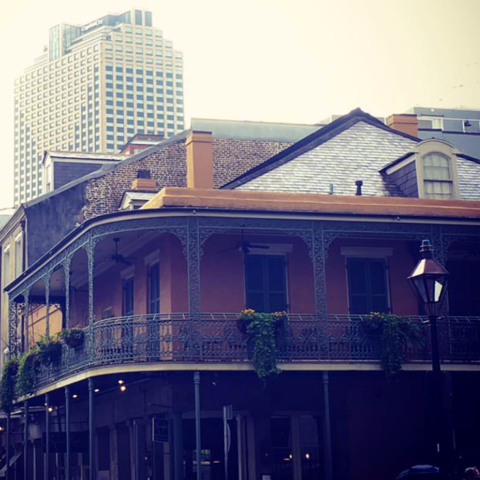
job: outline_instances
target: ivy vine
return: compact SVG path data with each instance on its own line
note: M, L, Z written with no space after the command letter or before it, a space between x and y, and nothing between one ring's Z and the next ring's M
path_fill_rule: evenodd
M18 371L16 383L16 394L20 396L31 394L35 390L36 373L39 367L40 360L39 359L39 352L38 347L34 347L33 349L23 354L20 358L18 364Z
M18 360L15 358L7 361L4 366L2 371L0 399L1 403L1 408L7 413L11 412L13 407L13 403L16 397L15 384L16 386L16 378L18 370Z
M381 363L387 377L391 377L397 374L402 368L402 364L404 361L404 351L406 346L418 345L422 343L422 339L419 326L407 317L390 314L380 313L374 313L362 318L362 327L365 334L369 337L380 342L381 358Z
M287 317L285 312L276 312L271 314L265 313L258 313L251 309L248 309L241 312L238 324L239 329L245 336L248 344L252 345L251 359L258 377L264 382L277 376L281 372L277 367L277 349L276 334L283 325Z
M59 340L57 335L51 337L43 337L36 343L36 347L34 347L37 351L38 358L41 364L48 366L55 364L60 360L62 352L62 344Z

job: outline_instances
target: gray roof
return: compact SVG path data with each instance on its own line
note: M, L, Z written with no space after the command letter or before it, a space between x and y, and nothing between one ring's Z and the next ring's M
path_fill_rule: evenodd
M88 161L90 160L113 161L121 161L127 159L126 155L114 154L93 153L87 152L48 151L47 151L46 154L50 156L52 159L56 159L69 160L67 159L84 160Z
M223 138L243 140L259 140L266 141L295 142L318 130L323 125L297 124L266 122L228 120L205 119L191 118L191 130L204 131L212 132L213 138Z
M299 193L330 193L330 183L335 194L354 195L356 190L355 180L363 180L362 194L377 196L403 196L403 194L391 179L379 173L380 169L412 149L418 142L412 138L408 138L388 129L381 128L366 121L361 120L344 130L327 141L300 154L289 161L237 187L240 190L258 190Z
M480 163L477 162L470 159L463 158L457 155L457 165L459 189L461 199L470 200L480 200Z

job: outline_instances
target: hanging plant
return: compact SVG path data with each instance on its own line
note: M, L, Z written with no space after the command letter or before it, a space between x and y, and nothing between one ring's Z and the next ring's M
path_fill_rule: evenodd
M18 372L18 360L14 358L6 362L4 366L2 371L1 388L0 398L1 402L1 408L7 413L12 412L13 403L16 397L15 388L17 372Z
M283 325L288 315L284 312L279 312L272 314L262 313L258 313L251 309L241 311L241 315L237 322L237 326L247 339L247 346L251 345L251 358L256 372L259 378L264 382L278 375L280 371L277 367L277 353L276 334Z
M40 365L39 350L36 345L33 349L23 354L20 358L18 364L18 371L16 383L16 393L21 396L33 393L35 386L36 374Z
M362 318L362 330L366 336L380 342L381 356L381 363L387 377L393 376L401 370L404 359L404 350L406 346L419 345L422 343L421 333L418 325L410 320L410 318L391 314L377 313L373 313L368 316Z
M41 364L48 366L58 363L61 357L62 349L62 345L57 336L51 337L43 337L37 342L38 354L38 358Z
M71 328L69 329L65 329L60 332L59 337L69 348L77 348L83 344L84 340L84 330L77 328Z

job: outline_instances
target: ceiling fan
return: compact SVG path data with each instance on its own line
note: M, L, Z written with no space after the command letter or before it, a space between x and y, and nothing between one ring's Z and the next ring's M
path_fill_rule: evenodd
M115 252L110 256L109 260L113 261L117 263L121 263L125 265L130 265L133 263L129 260L133 260L133 258L125 257L124 255L120 254L118 250L119 246L120 238L116 237L112 239L115 243Z
M251 249L262 249L267 250L270 248L268 245L262 244L255 244L245 240L243 229L241 232L241 241L236 243L236 247L225 250L224 252L226 252L234 250L239 250L243 252L245 254L249 254L251 251Z

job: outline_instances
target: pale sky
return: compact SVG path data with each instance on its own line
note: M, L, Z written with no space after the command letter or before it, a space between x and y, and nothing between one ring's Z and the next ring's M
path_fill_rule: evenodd
M184 55L184 80L186 118L195 117L301 123L315 123L331 114L343 114L357 107L375 115L386 115L403 112L414 105L442 108L480 108L480 0L137 0L75 0L16 0L3 3L0 21L0 38L2 66L0 77L0 129L3 148L3 166L0 181L0 208L13 206L13 80L42 53L42 47L47 44L49 27L59 23L84 24L108 13L119 13L134 7L152 10L154 22Z

